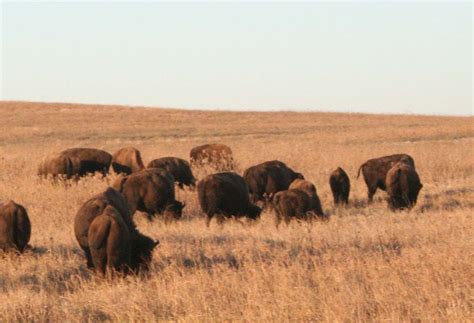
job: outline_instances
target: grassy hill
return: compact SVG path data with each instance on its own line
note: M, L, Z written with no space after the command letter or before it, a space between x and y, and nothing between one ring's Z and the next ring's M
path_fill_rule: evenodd
M372 321L391 320L467 321L472 318L473 263L474 157L474 119L470 117L439 117L433 116L274 112L212 112L133 107L15 102L0 102L0 200L13 199L27 208L32 224L32 245L36 248L20 256L0 255L0 320L66 320L70 321L97 320L141 321L158 319L196 321L237 320L260 321ZM80 205L91 196L107 187L108 182L91 176L68 188L41 181L36 177L36 168L44 156L71 147L96 147L112 152L124 146L134 146L141 151L145 164L157 157L175 156L187 159L190 149L197 145L210 142L225 143L233 149L240 173L249 166L271 159L281 159L316 185L324 210L333 216L328 223L293 223L275 228L272 214L266 211L258 223L249 226L234 222L206 227L194 192L177 190L177 199L186 202L183 220L166 226L161 220L149 223L138 213L135 218L141 231L161 241L161 246L156 250L149 275L113 280L104 280L89 272L73 233L73 219ZM366 187L362 178L356 178L358 168L366 159L401 152L413 155L423 186L417 206L410 212L391 212L387 210L384 192L377 192L375 204L366 206ZM346 170L351 180L351 207L339 209L333 207L327 176L339 165ZM199 178L206 172L196 171Z

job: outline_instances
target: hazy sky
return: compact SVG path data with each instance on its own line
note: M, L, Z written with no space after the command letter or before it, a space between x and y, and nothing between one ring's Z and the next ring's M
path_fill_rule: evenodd
M21 100L119 104L176 107L257 110L307 110L372 112L379 113L472 114L473 5L470 1L462 3L383 3L379 2L347 3L162 3L155 2L129 3L92 2L84 3L32 3L2 2L1 98L5 100Z

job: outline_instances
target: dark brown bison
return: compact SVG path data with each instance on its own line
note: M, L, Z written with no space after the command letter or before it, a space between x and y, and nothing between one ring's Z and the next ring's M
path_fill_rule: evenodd
M368 189L368 198L369 202L371 202L375 193L378 188L386 191L385 183L385 179L388 171L392 167L397 163L401 161L407 164L412 166L414 169L415 165L413 158L406 154L397 154L368 160L363 164L359 167L357 178L359 177L361 170Z
M248 168L244 173L244 179L248 186L252 201L254 203L261 201L265 202L266 199L271 199L272 195L279 191L287 190L291 183L296 179L304 179L303 175L294 171L281 161L274 160L272 161L268 161Z
M0 201L0 250L7 251L14 251L22 253L28 245L31 234L31 224L27 212L23 206L11 201L4 203Z
M72 148L62 151L60 154L66 157L70 158L73 163L79 163L79 165L75 165L74 168L77 173L76 175L83 176L88 174L92 174L96 172L100 172L105 176L108 172L111 163L112 157L110 154L102 150L91 148Z
M348 176L346 172L340 167L339 167L331 173L329 180L330 185L334 200L334 204L337 205L344 204L348 204L348 200L350 191L350 181Z
M165 221L172 219L179 219L182 215L182 210L185 205L175 199L175 190L174 179L172 175L161 169L151 168L126 176L119 176L112 186L122 193L130 209L132 215L137 211L146 212L150 221L156 214L163 214Z
M228 171L233 169L234 165L233 154L231 148L225 145L221 144L206 144L193 148L190 152L190 162L192 166L197 167L208 165L214 168L218 171Z
M38 175L45 178L50 177L55 180L60 179L71 179L78 175L80 171L80 162L77 158L73 157L69 157L62 154L55 154L57 155L48 156L43 160L38 168Z
M132 173L137 172L145 168L141 156L140 151L135 148L131 147L126 147L119 150L113 154L112 159L112 166L113 170L117 173L131 174Z
M112 205L107 205L101 214L97 215L91 222L88 232L88 245L90 250L92 262L95 269L105 275L107 269L112 269L116 271L126 273L131 265L131 243L129 230L120 213Z
M195 185L196 180L192 172L190 165L186 160L175 157L164 157L151 161L147 166L147 168L155 168L162 169L170 173L174 178L180 188L183 189L184 185L193 188Z
M261 209L250 202L248 189L246 183L240 175L232 172L225 172L210 175L198 182L197 186L199 203L202 210L207 216L206 225L209 227L211 220L216 215L221 224L224 218L238 217L246 217L250 219L255 220L260 217Z
M290 186L288 190L280 191L275 194L272 198L272 204L275 210L276 216L276 226L278 227L283 218L288 225L293 217L294 218L300 220L311 220L316 217L322 218L326 218L322 209L320 200L317 194L316 187L308 181L300 179L296 179Z
M393 210L413 207L416 204L419 192L423 186L420 181L419 177L414 167L404 162L399 162L392 167L388 172L386 177L385 184L388 195L388 207Z
M151 258L153 249L159 244L158 240L155 242L150 238L140 233L133 221L126 201L120 193L112 188L108 188L105 192L95 195L84 203L78 211L75 217L74 224L74 230L77 241L84 252L87 260L87 264L88 268L94 268L94 262L92 258L91 249L89 245L89 233L92 222L99 216L103 214L105 209L109 206L115 210L115 216L119 215L126 226L128 231L128 235L130 252L130 259L127 265L132 271L136 271L140 269L147 269ZM94 226L99 226L105 220L101 220ZM115 250L121 254L123 251ZM124 252L128 252L126 249Z

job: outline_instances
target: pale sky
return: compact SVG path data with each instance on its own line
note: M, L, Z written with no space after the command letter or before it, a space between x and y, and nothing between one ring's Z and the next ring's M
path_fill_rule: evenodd
M21 3L3 1L1 5L1 100L15 100L136 105L198 109L338 111L356 112L468 115L473 114L473 38L473 2L419 3L408 2L274 3L171 3L149 2L138 3L82 2Z

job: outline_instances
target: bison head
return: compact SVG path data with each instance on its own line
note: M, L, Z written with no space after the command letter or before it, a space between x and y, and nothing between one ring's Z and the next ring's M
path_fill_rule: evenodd
M174 203L167 205L164 212L165 214L165 218L169 218L170 219L175 218L173 219L179 220L182 216L182 210L185 206L185 204L180 202L181 201L174 201Z
M250 205L247 212L247 217L253 220L256 220L260 218L260 214L261 214L262 210L261 208L255 205Z

